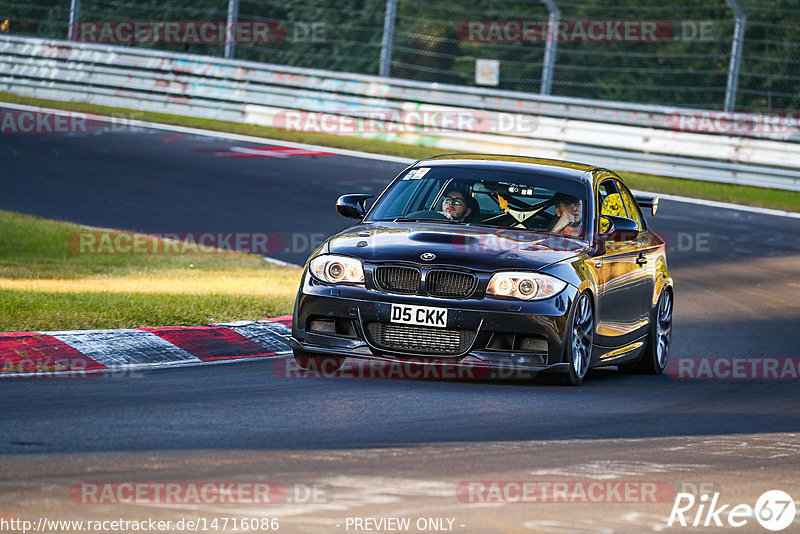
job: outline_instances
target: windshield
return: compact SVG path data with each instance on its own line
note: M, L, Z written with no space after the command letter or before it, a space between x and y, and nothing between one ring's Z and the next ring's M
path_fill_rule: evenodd
M550 232L575 237L586 236L588 219L588 188L584 183L535 172L526 172L479 168L443 167L423 167L408 169L374 207L367 221L400 221L415 220L436 221L446 224L463 224Z

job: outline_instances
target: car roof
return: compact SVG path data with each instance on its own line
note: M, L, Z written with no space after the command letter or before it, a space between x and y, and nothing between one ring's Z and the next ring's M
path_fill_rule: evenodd
M550 159L511 155L473 154L442 154L424 158L416 162L412 167L455 166L500 169L523 171L531 171L589 183L593 180L594 171L607 171L602 168L586 164Z

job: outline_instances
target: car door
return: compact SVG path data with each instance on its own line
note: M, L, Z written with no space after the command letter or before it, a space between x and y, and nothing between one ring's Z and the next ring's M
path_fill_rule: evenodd
M649 322L653 302L657 272L656 265L664 243L650 231L639 207L630 191L625 184L617 181L620 192L628 217L637 223L638 234L630 239L629 245L636 256L636 263L640 266L640 270L636 285L637 303L639 305L637 322L642 323ZM646 328L639 334L643 335L647 332Z
M652 288L647 263L640 258L642 250L635 236L631 234L630 238L619 241L605 240L603 253L594 258L597 276L598 304L596 335L595 344L607 347L621 347L634 342L646 333L649 319L649 300L648 287ZM599 182L596 194L596 203L598 231L604 231L600 216L607 215L628 217L623 194L624 188L613 176Z

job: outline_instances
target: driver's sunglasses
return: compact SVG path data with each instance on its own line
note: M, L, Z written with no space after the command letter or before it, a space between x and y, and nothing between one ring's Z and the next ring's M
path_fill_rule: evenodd
M452 197L445 197L443 201L443 203L447 204L451 204L455 206L462 206L464 203L464 201L460 199Z

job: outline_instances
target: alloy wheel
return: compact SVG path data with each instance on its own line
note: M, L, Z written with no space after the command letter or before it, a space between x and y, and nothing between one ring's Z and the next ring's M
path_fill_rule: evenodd
M593 335L593 318L591 301L587 293L582 293L578 300L573 318L572 331L572 364L576 376L580 378L584 377L588 369L590 361Z
M664 291L657 310L656 339L656 343L657 359L660 367L665 367L668 359L671 339L672 323L672 297L669 291Z

